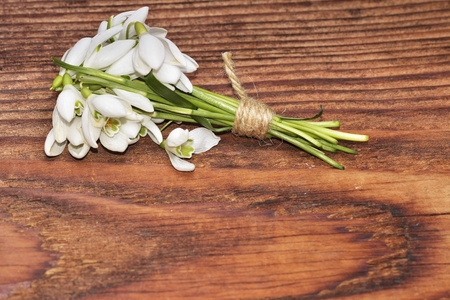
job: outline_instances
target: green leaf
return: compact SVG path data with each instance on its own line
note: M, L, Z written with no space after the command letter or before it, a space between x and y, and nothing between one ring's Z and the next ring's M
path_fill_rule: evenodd
M169 101L175 106L192 109L197 109L197 107L167 87L163 84L154 76L152 72L151 72L144 78L147 85L158 95L164 98Z
M296 120L300 121L313 120L319 118L323 113L323 109L322 105L320 105L320 109L319 113L318 113L312 117L308 118L294 118L279 116L280 119L287 120Z
M183 108L194 109L199 108L193 104L185 99L181 96L168 88L163 84L154 76L152 72L151 72L144 78L147 85L158 95L170 102L175 106ZM191 116L196 122L205 127L211 130L214 130L210 122L207 118L196 116Z

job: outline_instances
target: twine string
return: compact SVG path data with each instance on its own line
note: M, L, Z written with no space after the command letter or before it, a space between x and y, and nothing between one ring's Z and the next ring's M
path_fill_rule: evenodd
M229 52L223 52L222 56L224 63L224 68L226 72L234 90L239 97L240 101L236 114L232 132L236 134L261 139L261 140L265 138L268 132L270 123L272 120L274 113L268 106L248 96L234 70L234 65L232 59L232 54Z

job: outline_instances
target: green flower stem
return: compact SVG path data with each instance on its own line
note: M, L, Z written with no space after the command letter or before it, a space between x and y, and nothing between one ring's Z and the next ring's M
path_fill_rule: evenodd
M136 84L137 82L131 85L128 83L134 81L126 80L123 83L111 82L105 79L100 78L93 76L82 74L78 74L77 79L84 84L95 84L112 89L116 89L115 88L124 90L142 95L156 102L159 102L168 105L172 105L172 103L161 97L155 94L147 87L140 84Z
M308 132L314 134L314 135L323 139L331 143L336 144L339 142L334 138L326 134L321 131L322 127L314 126L314 125L297 122L298 123L292 123L288 121L282 121L284 124L292 126L302 131Z
M206 111L209 111L224 114L231 114L224 110L208 103L198 98L180 91L175 90L177 91L174 92L200 109L202 109Z
M213 112L202 110L197 110L191 109L172 106L167 105L159 103L153 103L154 108L184 115L197 116L213 119L225 120L234 122L235 116L228 114L215 113Z
M337 139L353 141L368 141L368 138L369 139L367 135L362 135L344 132L333 130L328 128L318 127L311 124L303 123L302 124L303 126L316 129L317 131L327 135L331 137L333 137Z
M321 143L316 140L312 137L306 133L298 129L285 124L285 123L280 122L276 122L273 125L274 121L272 121L272 126L275 126L284 129L284 130L300 137L301 137L317 147L321 148L320 147L322 146Z
M288 135L286 135L276 130L270 129L269 132L272 135L286 141L303 150L317 157L331 165L339 169L343 170L344 168L345 167L338 163L327 156L321 151L305 143L303 143L299 140L292 137Z
M319 121L315 122L305 121L300 121L305 123L315 125L315 126L331 128L338 127L340 126L340 122L338 121Z
M215 98L221 100L219 101L224 102L233 107L236 109L238 108L239 104L239 100L238 100L234 98L219 94L206 90L196 86L194 86L194 91L201 92L201 93L209 95Z
M197 87L194 87L192 94L192 96L196 97L202 100L207 103L208 103L225 111L233 115L235 115L236 114L237 106L232 105L232 104L225 101L221 101L221 98L216 94L208 92L208 93L203 91L206 91Z
M326 141L320 140L320 142L326 146L327 146L336 150L337 150L348 153L353 154L357 154L359 153L355 150L339 145L329 143Z

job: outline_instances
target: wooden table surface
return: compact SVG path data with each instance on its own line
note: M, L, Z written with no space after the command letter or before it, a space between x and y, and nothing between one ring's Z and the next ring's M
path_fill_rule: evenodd
M221 1L80 1L3 0L1 4L0 72L0 298L15 299L319 299L339 297L349 299L442 299L450 296L450 137L449 133L450 91L450 1L412 0L352 1L241 0ZM171 167L167 155L147 137L119 155L100 148L79 161L64 152L60 157L48 158L43 151L45 137L52 126L51 117L57 94L48 90L58 71L50 57L59 57L81 37L95 35L99 22L123 11L133 10L145 5L151 7L147 24L169 29L168 37L201 65L198 71L189 76L193 84L230 96L234 94L222 68L221 53L231 50L239 76L250 94L285 116L306 117L317 113L321 104L325 110L321 120L341 120L341 130L370 135L369 143L343 143L360 151L358 155L338 153L331 156L347 168L339 171L288 144L276 140L263 142L226 133L217 147L192 159L197 168L193 173L179 173Z

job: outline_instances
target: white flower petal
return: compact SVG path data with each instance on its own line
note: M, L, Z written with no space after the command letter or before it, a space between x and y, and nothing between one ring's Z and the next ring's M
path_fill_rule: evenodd
M127 109L119 98L115 96L111 95L98 95L92 99L92 104L93 108L101 114L106 117L121 118L127 116Z
M153 112L154 110L153 106L150 100L146 97L142 95L135 93L119 89L113 89L117 96L129 103L131 105L135 107L143 110L147 112Z
M158 144L161 144L162 140L163 142L163 137L161 132L160 130L150 117L146 116L144 116L144 121L143 119L142 125L148 130L148 134L153 141Z
M189 130L180 128L175 128L177 129L172 130L170 134L168 136L166 140L165 145L169 147L177 147L181 145L186 142L189 138Z
M148 29L148 33L156 37L161 38L165 38L167 34L168 31L166 29L158 27L149 27Z
M125 22L128 17L132 15L135 11L127 11L125 12L119 13L119 14L113 17L112 26L114 26L122 23Z
M60 117L59 113L56 107L55 107L53 111L52 118L53 131L55 138L55 139L58 143L62 143L66 140L67 136L68 126L69 128L69 122L65 121L64 119Z
M141 128L141 123L125 120L127 119L121 119L122 123L120 127L120 132L129 138L132 139L136 138L136 135L137 137L139 133Z
M182 73L180 77L180 80L177 82L175 86L179 89L187 93L192 93L193 89L193 85L192 84L185 74Z
M92 41L92 38L88 37L87 37L80 39L69 51L63 61L69 64L77 66L81 65L85 59L87 52Z
M186 60L186 66L181 68L181 71L185 73L190 73L196 71L199 66L196 61L189 56L185 54L183 54Z
M89 151L90 150L90 146L86 144L83 144L76 146L72 144L69 144L68 146L68 150L70 154L74 157L78 159L81 159L85 157Z
M86 106L82 116L82 129L83 135L88 145L93 148L97 148L98 147L97 142L101 132L101 127L97 127L93 126L94 119L90 112L90 107Z
M106 71L106 73L119 76L124 75L129 75L135 73L135 70L133 66L133 59L134 53L136 48L132 48L131 50L119 59L112 64Z
M178 67L168 64L164 63L158 70L153 70L154 75L160 82L168 84L176 84L180 79L182 73Z
M160 40L164 43L164 45L166 52L166 62L179 66L186 67L186 61L185 57L181 51L179 49L171 40L165 38Z
M139 52L136 47L135 49L137 50L133 51L133 57L132 59L134 71L143 76L145 76L150 73L151 69L151 68L146 62L142 60L139 54Z
M128 144L131 145L139 141L140 137L139 134L137 137L130 139L129 137L128 142Z
M73 147L74 146L78 146L85 143L85 140L81 130L81 117L76 117L69 126L67 134L67 139Z
M172 165L176 170L181 171L194 171L195 167L195 165L187 161L182 159L175 155L167 151L166 151L168 154Z
M75 106L76 101L83 98L80 92L72 85L66 85L58 96L56 104L56 107L61 117L68 122L71 122L74 116L74 112Z
M88 49L86 52L86 55L84 59L85 59L91 55L97 47L98 45L102 44L109 39L118 33L122 30L122 26L121 25L117 25L110 28L103 32L99 33L95 36L92 39Z
M123 25L123 28L119 35L119 39L126 39L127 37L127 30L128 32L128 36L129 38L137 34L136 33L134 26L127 26L132 22L136 22L145 23L145 22L147 18L149 8L147 7L143 7L133 12L127 19Z
M140 57L150 68L155 69L159 69L164 61L165 55L165 48L162 42L157 38L149 34L142 34L139 39L138 48L138 52Z
M201 127L199 127L189 132L189 139L193 139L193 143L192 145L194 149L194 153L196 154L204 152L210 150L210 149L218 144L220 140L220 137L217 137L211 130Z
M54 133L53 129L51 129L46 138L44 146L44 150L46 155L51 157L60 155L63 151L67 143L67 140L62 143L58 143L55 139Z
M90 57L86 59L84 66L97 69L103 69L109 66L118 60L126 54L133 48L137 41L131 40L119 40L102 48L97 52L94 51Z
M107 30L108 28L107 29L108 25L108 21L102 21L99 26L97 32L97 34L101 33Z
M100 141L102 145L106 148L111 151L118 152L123 152L127 149L128 145L128 137L120 133L120 132L112 137L110 137L104 133L102 132L100 135Z
M63 61L65 61L67 56L71 49L71 48L67 50L66 51L63 55L61 59ZM66 73L66 69L61 67L60 68L59 75L63 76Z

